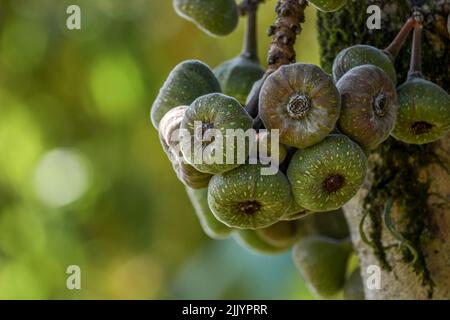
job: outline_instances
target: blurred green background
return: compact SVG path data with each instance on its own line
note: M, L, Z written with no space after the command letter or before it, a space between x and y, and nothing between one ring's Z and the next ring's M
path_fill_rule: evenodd
M294 267L289 253L274 257L257 255L238 246L233 240L212 241L203 234L183 187L178 181L160 145L157 135L149 120L149 109L168 73L180 61L193 58L204 61L212 67L240 53L244 22L242 18L237 32L225 38L210 38L190 23L176 16L170 0L0 0L0 299L118 299L200 299L308 299L312 297ZM298 61L319 64L314 9L308 8L305 29L297 43ZM260 55L263 62L270 39L264 33L274 19L274 0L268 0L259 11ZM82 30L66 30L66 9L72 3L81 7ZM70 265L80 265L82 290L67 290L66 285L66 268Z

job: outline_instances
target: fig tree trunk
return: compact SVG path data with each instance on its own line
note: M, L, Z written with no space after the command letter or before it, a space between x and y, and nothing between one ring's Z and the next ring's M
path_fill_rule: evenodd
M368 278L367 267L371 265L379 266L381 270L381 289L369 289L365 286L366 299L450 299L450 136L442 140L433 144L419 146L407 145L390 139L370 155L371 171L364 187L351 202L345 206L346 216L352 232L352 240L360 260L364 284ZM450 0L348 0L346 7L335 13L319 13L319 26L322 61L323 67L330 73L333 60L339 51L349 46L357 44L367 44L385 48L395 36L407 18L411 15L413 6L417 6L424 17L423 72L425 77L441 86L449 93L450 87L450 36L447 27L447 19L450 12ZM410 38L395 61L400 85L407 76L410 58ZM369 30L366 25L367 18L371 15L366 13L368 6L376 4L381 8L382 21L380 30ZM392 210L387 209L392 221L385 219L386 207L393 200Z

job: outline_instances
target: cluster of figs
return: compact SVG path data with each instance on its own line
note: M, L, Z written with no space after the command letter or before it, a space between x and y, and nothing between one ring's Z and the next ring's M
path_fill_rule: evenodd
M158 131L163 148L168 156L178 177L183 182L205 234L215 239L223 239L232 236L242 245L256 252L267 254L277 254L293 248L293 258L304 279L319 296L332 297L343 290L346 299L364 299L359 268L348 277L349 258L352 253L349 232L342 208L357 192L365 180L367 169L367 155L390 136L410 144L425 144L441 139L450 131L450 96L439 86L423 78L421 71L421 42L422 26L419 19L409 18L393 42L383 50L367 45L356 45L345 49L336 56L331 76L315 65L300 63L285 65L268 75L255 57L245 52L212 70L205 63L195 60L184 61L174 68L161 89L151 109L151 121ZM228 129L279 129L279 167L275 174L263 176L261 168L266 165L259 161L241 164L227 163L225 151L223 164L206 161L199 163L193 161L192 149L179 148L173 137L174 132L183 129L195 136L194 122L202 122L203 134L210 129L219 129L225 137ZM173 0L174 7L180 15L192 21L210 34L225 35L231 32L237 24L237 6L234 0ZM407 81L398 87L394 60L412 30L414 31L411 67ZM346 1L310 0L311 4L324 11L338 10ZM257 121L253 119L245 107L256 89L259 93ZM257 136L260 145L270 145L272 139L267 131L262 130ZM216 141L202 142L202 150L206 155Z

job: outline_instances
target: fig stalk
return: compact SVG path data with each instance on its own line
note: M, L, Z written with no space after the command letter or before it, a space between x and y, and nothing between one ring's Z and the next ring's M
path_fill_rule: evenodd
M396 57L397 57L407 38L410 33L415 26L416 24L416 19L412 17L411 16L406 22L390 45L384 49L384 52L394 61Z
M422 34L423 26L420 22L415 25L414 31L411 60L409 73L408 74L409 79L416 77L421 78L422 76Z

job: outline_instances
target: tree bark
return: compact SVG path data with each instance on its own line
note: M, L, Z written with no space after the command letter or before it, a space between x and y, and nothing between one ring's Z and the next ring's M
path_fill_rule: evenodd
M381 269L381 288L369 290L365 285L366 299L450 299L450 177L449 173L450 161L450 136L436 143L423 146L415 146L403 144L390 139L370 155L370 171L365 185L355 197L345 206L346 216L351 230L354 247L360 260L363 279L365 284L369 276L366 271L368 266L377 264ZM450 88L450 36L446 26L450 10L450 0L365 0L348 0L346 7L335 13L319 13L319 25L322 65L329 73L336 54L341 50L354 44L368 44L384 49L394 37L408 17L411 16L413 6L418 6L424 17L423 68L425 78L436 83L449 92ZM408 73L410 57L410 38L396 60L399 84L404 81ZM382 30L369 30L366 26L366 21L369 16L366 12L367 6L377 4L382 9ZM394 200L391 214L396 230L400 232L401 240L387 226L383 216L385 205L390 199ZM360 225L363 217L365 217L361 234Z

